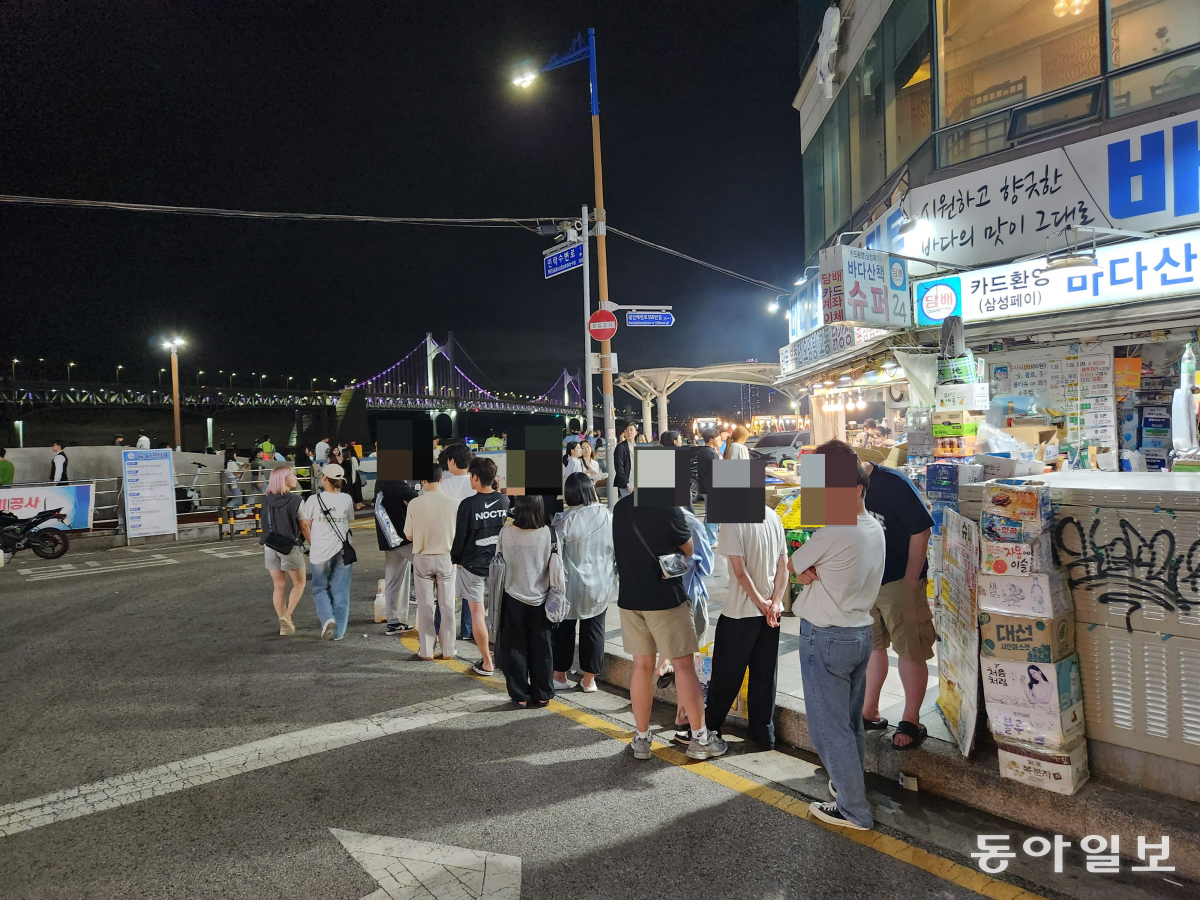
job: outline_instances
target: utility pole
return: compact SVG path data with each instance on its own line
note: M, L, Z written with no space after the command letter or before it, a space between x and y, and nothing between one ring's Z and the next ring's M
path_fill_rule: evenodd
M586 407L585 420L589 439L594 426L593 399L593 379L591 342L588 326L588 321L591 315L590 284L589 210L585 203L582 208L583 274L584 324L584 368L585 386L584 395Z

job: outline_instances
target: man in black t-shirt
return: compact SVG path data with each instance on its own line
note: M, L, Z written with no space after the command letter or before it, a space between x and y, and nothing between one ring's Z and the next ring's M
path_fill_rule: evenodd
M629 687L637 732L630 747L635 759L651 758L650 719L656 656L672 660L679 702L686 712L693 735L686 754L695 760L720 756L727 750L724 740L705 726L703 693L693 664L698 642L689 602L680 577L666 578L658 557L678 552L690 558L693 548L690 528L681 508L636 506L634 496L625 496L616 505L613 512L613 542L620 587L618 600L624 649L633 656L634 669Z
M928 732L918 721L928 682L927 660L932 659L936 635L926 594L927 552L933 521L915 485L900 471L864 462L870 474L870 486L865 501L866 509L882 522L885 531L886 557L882 582L873 612L874 644L868 669L863 715L867 730L883 730L889 723L879 715L879 697L889 669L887 649L891 645L899 657L898 669L905 695L905 710L891 742L896 749L910 749L920 744ZM833 439L817 448L817 454L843 453L856 455L848 444Z

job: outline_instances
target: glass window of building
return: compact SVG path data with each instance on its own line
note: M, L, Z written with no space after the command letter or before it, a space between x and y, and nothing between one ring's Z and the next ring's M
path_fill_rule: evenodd
M883 48L877 34L869 42L843 91L847 95L849 119L849 146L852 205L856 209L883 183L887 174L885 125L885 72Z
M931 33L929 19L929 6L926 0L897 0L887 12L879 33L883 49L886 78L884 85L888 138L887 173L892 172L911 155L928 136L932 130Z
M1158 57L1200 42L1200 9L1195 0L1108 0L1110 20L1109 52L1110 70L1126 67Z
M1015 105L1026 100L1100 75L1098 7L1103 0L937 0L939 47L940 124L950 125Z
M804 220L805 250L806 258L816 252L825 239L824 161L823 152L822 130L818 129L802 156Z

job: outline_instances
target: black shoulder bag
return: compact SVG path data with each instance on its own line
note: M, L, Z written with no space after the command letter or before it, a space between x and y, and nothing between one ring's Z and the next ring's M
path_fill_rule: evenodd
M343 536L339 533L337 528L334 524L331 514L325 505L319 493L317 497L322 510L335 534L342 542L342 551L341 555L343 564L349 566L357 561L357 555L349 539L349 535Z
M297 542L295 538L289 537L275 531L273 527L273 519L272 510L269 500L263 499L266 507L268 532L264 543L269 548L284 556L290 554L295 547Z

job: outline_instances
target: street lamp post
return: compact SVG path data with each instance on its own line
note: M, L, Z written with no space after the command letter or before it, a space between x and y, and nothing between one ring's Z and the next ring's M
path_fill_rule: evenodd
M230 388L232 389L234 385L234 377L236 376L236 372L231 371L230 376Z
M122 365L117 365L115 369L115 384L119 386L119 381L120 371L125 367Z
M606 234L606 210L604 204L596 55L594 29L589 28L586 45L581 36L577 36L567 53L560 57L556 54L546 64L536 71L526 71L514 79L514 84L527 89L538 74L587 59L589 72L595 197L595 233L597 244L597 263L600 309L610 309L607 263ZM611 461L615 448L616 439L611 341L605 339L601 344L601 367L606 449L607 458ZM616 504L617 492L610 486L607 493L610 508Z
M315 390L315 385L318 379L315 377L310 378L310 392Z
M295 376L287 376L285 388L290 391L291 382Z
M67 380L68 386L71 382L71 369L77 365L73 362L69 362L67 368Z
M186 343L182 338L176 337L168 341L163 342L162 347L169 350L171 354L171 366L173 397L175 440L176 452L181 451L181 420L178 360L178 348Z
M199 388L200 384L200 377L207 373L203 370L197 370L196 384Z
M45 382L46 378L45 367L45 359L39 357L38 360L40 368L40 376L39 381Z
M15 381L15 367L21 360L14 358L11 360L12 368L12 377Z
M161 367L158 371L158 382L160 389L162 385L162 376L166 369Z
M259 381L258 385L260 389L268 376L264 373L259 376Z

